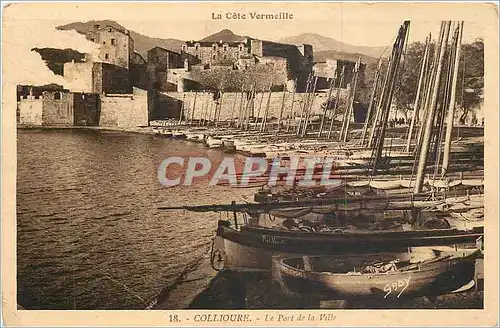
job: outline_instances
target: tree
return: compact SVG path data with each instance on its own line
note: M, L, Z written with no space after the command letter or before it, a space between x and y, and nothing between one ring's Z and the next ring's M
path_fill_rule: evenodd
M394 102L397 108L406 111L412 109L415 101L418 84L425 51L425 44L421 42L416 42L409 44L405 55L400 65L400 77L395 89Z
M459 81L457 91L457 103L464 112L462 115L466 116L468 112L478 105L482 100L482 96L484 85L484 43L482 39L476 39L472 44L463 44L461 52L461 66L459 69ZM400 77L396 87L394 98L394 102L398 109L407 110L412 109L415 100L421 66L424 55L425 44L421 42L415 42L408 45L408 47L400 67ZM434 45L431 44L430 53L432 62ZM445 57L445 63L448 61Z
M483 39L479 38L470 44L465 44L462 46L461 61L461 66L459 80L458 91L461 96L458 97L457 101L462 111L461 114L461 121L465 120L469 112L479 105L483 101L484 79L484 44Z

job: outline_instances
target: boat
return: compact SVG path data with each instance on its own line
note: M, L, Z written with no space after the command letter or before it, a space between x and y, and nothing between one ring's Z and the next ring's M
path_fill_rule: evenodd
M412 200L408 200L407 196L391 196L391 199L382 197L351 197L339 199L317 199L306 201L294 201L263 203L225 204L173 207L159 207L160 210L187 210L197 212L233 212L233 220L219 220L216 232L217 247L214 252L219 253L224 263L223 269L239 271L253 271L270 272L272 268L272 257L276 255L330 255L346 253L359 253L392 251L407 247L426 246L442 246L466 243L473 243L484 236L484 225L477 224L467 229L451 226L446 219L429 211L442 207L455 206L465 202L467 206L477 203L481 204L481 195L428 200L426 194L410 196Z
M212 136L210 136L206 139L206 143L209 148L221 148L223 144L223 142L221 138Z
M166 137L170 137L174 134L173 133L171 129L163 129L161 133L161 134Z
M189 140L204 140L205 136L204 133L200 132L192 131L187 131L186 130L185 135L188 141Z
M223 139L222 137L223 148L230 150L234 150L236 149L234 143L234 141L232 137L224 137Z
M396 250L414 246L425 246L448 245L474 242L484 235L484 227L475 227L470 230L460 230L456 228L391 231L377 231L351 232L343 231L324 233L301 231L283 231L269 228L246 225L241 226L239 230L231 227L229 221L220 220L218 225L216 236L220 247L216 251L222 254L224 262L224 269L240 271L252 271L271 272L273 256L314 255L322 254L327 255L350 253L382 252Z
M183 138L187 137L185 135L185 131L183 130L173 130L172 132L172 136L175 138Z
M278 263L278 273L283 286L289 292L302 295L306 294L318 295L330 298L368 298L395 299L420 296L439 295L452 292L465 285L474 279L475 260L482 253L476 248L436 247L411 247L407 252L393 253L346 254L339 256L290 257L281 259Z

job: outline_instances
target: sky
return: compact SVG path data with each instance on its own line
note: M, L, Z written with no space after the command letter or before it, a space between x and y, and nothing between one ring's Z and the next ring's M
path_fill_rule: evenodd
M423 41L430 31L436 38L439 31L440 20L465 20L463 43L483 36L485 15L492 12L482 4L442 3L437 6L411 3L381 4L306 2L191 2L149 3L111 2L33 3L11 4L3 7L3 47L2 52L4 85L13 88L18 84L30 84L41 85L51 83L62 84L61 77L53 74L46 66L39 55L30 50L35 47L70 48L82 52L94 54L98 52L97 46L74 31L56 31L54 27L71 22L108 19L116 21L127 28L151 37L172 38L183 40L197 40L224 29L230 29L236 34L277 41L282 38L307 33L315 33L354 45L391 47L401 23L407 18L411 21L409 41ZM256 20L249 17L251 13L285 13L294 19L278 20ZM228 13L246 15L246 19L212 19L212 15L221 14L224 18Z
M472 4L442 3L434 7L423 4L406 3L380 4L307 2L283 3L244 2L192 3L187 2L163 3L93 3L56 3L44 4L34 3L14 4L4 10L4 16L27 22L42 21L47 26L53 27L70 22L107 19L114 20L126 27L142 34L154 37L188 40L197 40L226 28L237 34L275 41L285 37L306 33L315 33L354 45L373 46L386 46L391 44L401 23L406 19L411 20L410 41L423 41L428 33L438 34L441 19L465 19L464 42L470 42L483 35L483 23L480 12ZM261 20L249 19L250 13L291 13L295 18L287 20ZM247 19L231 19L213 20L212 14L247 14Z

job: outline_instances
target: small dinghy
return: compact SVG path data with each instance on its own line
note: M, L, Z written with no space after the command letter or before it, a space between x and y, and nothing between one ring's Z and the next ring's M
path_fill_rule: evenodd
M185 135L188 141L189 140L204 140L205 136L204 133L200 132L186 132Z
M224 145L223 144L222 138L218 137L209 136L206 140L206 143L209 148L220 148Z
M172 136L175 138L181 139L179 138L183 138L187 137L185 135L185 131L183 130L173 130L172 132Z
M162 131L162 135L165 137L171 137L173 133L172 134L172 130L168 129L163 129Z
M459 249L445 246L441 247L418 247L410 248L408 252L402 253L353 254L338 256L323 256L283 258L278 264L279 272L283 284L290 292L300 294L312 294L333 297L351 298L372 297L381 299L438 295L452 292L470 282L474 275L475 260L481 251L475 248L469 248Z

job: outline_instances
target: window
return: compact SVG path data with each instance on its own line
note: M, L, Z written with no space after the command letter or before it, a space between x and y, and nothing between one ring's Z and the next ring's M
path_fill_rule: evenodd
M212 58L214 61L216 59L216 55L213 55Z
M226 45L224 45L223 48L224 51L228 51L228 46Z
M54 95L54 99L56 100L60 100L61 98L61 96L60 92L55 92Z
M182 48L183 51L186 51L187 47L186 45L183 45Z
M105 54L105 59L108 60L109 60L109 54Z
M111 41L111 45L116 45L116 39L112 38Z
M103 45L107 44L106 43L106 41L103 41Z
M217 50L217 46L215 43L213 46L213 50L216 51Z
M239 47L239 51L242 52L244 50L244 46L240 44Z
M109 27L109 32L112 32L113 31L111 27Z
M199 45L195 45L195 50L198 51L199 49Z
M93 42L95 42L95 38L91 37L90 40Z

